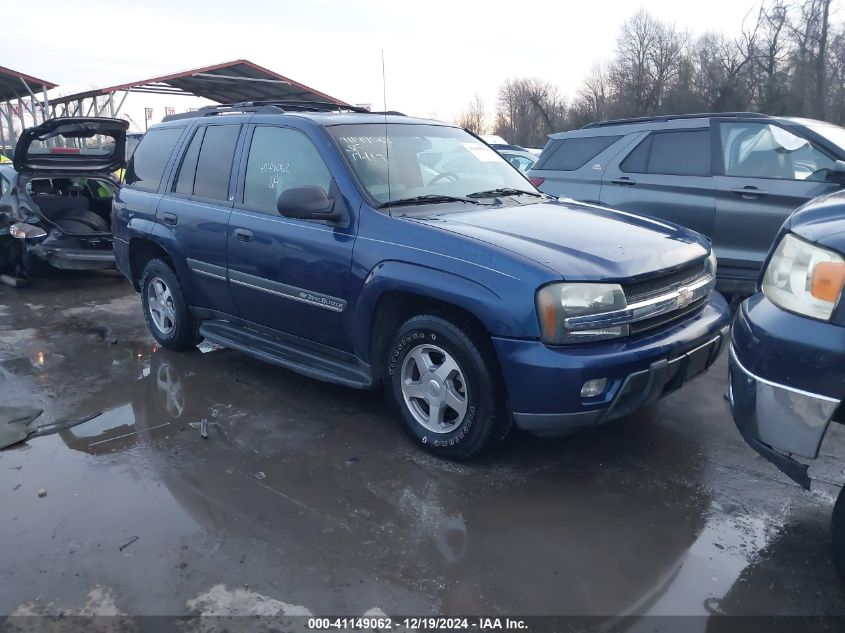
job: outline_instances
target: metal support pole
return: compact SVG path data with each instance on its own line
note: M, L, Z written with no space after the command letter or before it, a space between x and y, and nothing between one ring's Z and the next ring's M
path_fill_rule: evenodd
M43 90L42 115L45 122L49 116L49 104L48 91L46 87L44 87Z
M3 119L3 107L0 103L0 150L5 156L6 152L6 135L4 129L5 127Z
M9 141L10 149L13 151L17 141L17 136L14 129L12 113L11 100L7 100L4 105L5 112L4 112L7 124L7 128L9 131Z
M17 99L18 103L18 114L20 121L22 130L26 129L25 114L25 109L22 98L19 95Z
M129 90L125 91L124 92L124 93L114 112L114 116L116 117L120 112L122 108L125 101L129 94Z

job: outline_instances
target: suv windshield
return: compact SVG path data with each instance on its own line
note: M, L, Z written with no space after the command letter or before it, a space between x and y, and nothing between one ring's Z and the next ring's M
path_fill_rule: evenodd
M816 122L807 125L807 127L837 146L841 149L845 150L845 129L839 126L831 124Z
M400 204L411 199L428 202L445 202L462 198L472 201L476 198L500 195L517 195L522 192L535 196L540 195L532 185L494 150L461 129L447 126L387 123L381 124L342 125L328 127L358 179L372 197L382 205Z

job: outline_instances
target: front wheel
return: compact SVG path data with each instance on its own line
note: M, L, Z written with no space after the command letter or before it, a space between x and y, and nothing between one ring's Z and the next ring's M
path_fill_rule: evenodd
M510 418L506 412L504 387L493 352L487 340L475 332L470 324L456 323L437 316L424 315L411 318L401 326L389 350L384 378L388 399L406 433L427 451L442 457L453 459L467 459L482 454L505 436L510 426Z
M190 311L184 298L179 280L167 262L161 259L152 259L144 269L141 281L141 295L144 316L151 334L163 346L170 349L180 351L189 349L199 343L198 325Z

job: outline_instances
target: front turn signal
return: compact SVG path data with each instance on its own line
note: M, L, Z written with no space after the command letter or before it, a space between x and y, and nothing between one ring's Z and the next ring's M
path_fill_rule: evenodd
M811 281L811 295L817 299L833 303L835 303L839 297L845 284L845 263L833 262L819 262L814 266Z

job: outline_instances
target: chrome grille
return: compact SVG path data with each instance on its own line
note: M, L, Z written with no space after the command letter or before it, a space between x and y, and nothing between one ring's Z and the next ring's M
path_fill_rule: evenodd
M676 321L684 317L698 312L702 310L707 301L707 298L702 298L688 306L668 313L640 321L632 323L629 330L631 335L638 334L658 328Z
M704 273L704 262L691 266L685 267L673 273L642 281L629 284L623 284L622 288L629 305L650 297L660 295L689 283Z
M704 273L703 264L701 270L687 281L684 280L683 270L662 278L662 282L649 287L647 295L641 294L633 300L628 300L626 308L603 313L569 317L564 319L564 327L571 331L575 331L608 328L622 325L629 326L630 333L637 333L661 326L703 307L706 303L715 284L715 280L711 275ZM671 277L674 283L666 284L667 277ZM659 291L654 289L662 287Z

